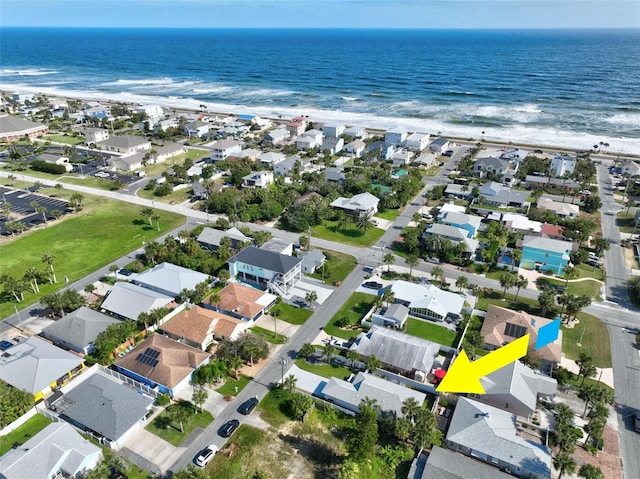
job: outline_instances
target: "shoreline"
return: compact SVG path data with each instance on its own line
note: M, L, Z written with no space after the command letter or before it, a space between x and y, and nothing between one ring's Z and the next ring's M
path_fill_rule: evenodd
M51 88L39 88L7 89L5 85L0 85L0 93L5 96L17 91L42 95L52 98L68 99L88 102L99 101L109 104L124 104L130 107L146 104L156 104L169 111L182 112L195 115L201 113L223 116L236 116L242 113L249 113L279 123L285 123L295 116L305 116L306 111L315 115L307 114L312 122L335 122L362 127L370 132L383 134L387 130L394 128L403 128L410 132L428 132L433 137L441 136L458 142L483 143L489 145L502 145L506 147L521 147L531 149L539 148L548 150L567 151L586 151L609 157L640 158L640 139L620 138L609 140L610 148L604 153L593 152L593 146L600 141L583 139L579 144L562 144L551 142L534 142L515 136L505 135L509 128L497 127L484 129L484 135L474 136L456 134L445 128L435 130L438 134L432 132L427 128L420 128L420 124L427 124L427 119L408 117L384 117L358 112L349 112L334 110L323 110L316 107L307 109L299 107L275 107L251 106L213 103L187 98L124 94L119 96L136 98L115 98L118 96L105 92L94 92L89 97L84 91L74 95L56 91ZM623 147L615 148L616 144L610 142L617 141L638 142L638 151L627 150ZM195 103L211 107L204 110L195 107ZM348 120L348 118L362 118L362 121ZM375 119L376 125L372 125L370 119ZM385 120L386 126L379 124ZM495 135L497 130L503 135ZM573 132L576 136L581 134Z

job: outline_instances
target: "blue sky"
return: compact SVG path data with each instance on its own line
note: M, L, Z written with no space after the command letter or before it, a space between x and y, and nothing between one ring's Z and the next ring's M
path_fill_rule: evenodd
M348 28L640 28L640 1L636 0L2 0L0 11L0 26L148 27L207 27L211 28L258 27L295 27L304 28L325 27Z

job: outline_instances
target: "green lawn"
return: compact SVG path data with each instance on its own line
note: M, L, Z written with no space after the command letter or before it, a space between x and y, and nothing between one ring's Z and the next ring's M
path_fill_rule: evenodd
M594 280L583 280L585 281L569 282L566 288L566 293L580 296L581 295L585 295L595 299L600 297L601 283ZM545 284L551 284L560 286L564 288L567 281L540 277L538 280L538 286Z
M531 314L538 315L540 312L538 308L538 303L536 299L523 298L522 296L518 296L518 301L514 300L515 295L513 294L507 293L503 302L502 298L502 291L492 291L487 295L478 298L476 308L482 310L486 311L489 304L494 304L506 308L516 310L516 311L523 310Z
M326 284L334 285L339 281L343 281L351 272L357 264L357 259L353 256L348 254L317 248L325 255L326 259L324 266L320 268L314 273L308 276L318 279L324 280Z
M604 281L605 277L604 273L603 273L602 269L587 265L588 264L581 264L576 266L577 271L579 274L579 278L592 278L597 280Z
M635 214L631 212L622 211L617 213L616 218L616 224L619 228L620 232L629 233L633 233L636 229L636 233L640 228L636 228L634 224L634 220Z
M398 209L394 209L390 210L387 210L383 212L379 212L375 214L375 218L376 217L386 220L393 221L400 215L401 211Z
M260 412L260 418L262 419L272 426L277 428L291 421L291 419L288 414L284 411L284 403L286 399L286 392L279 388L274 388L269 391L259 404L258 409Z
M256 326L249 328L253 333L261 336L267 341L273 344L283 344L289 339L285 336L270 330Z
M318 364L308 364L303 357L296 360L296 366L306 371L328 378L335 377L341 379L347 379L351 375L351 371L347 368L333 364L322 363Z
M44 140L48 140L52 142L56 142L63 143L71 145L76 145L84 142L84 138L80 137L76 137L62 134L58 134L56 135L46 135L41 138Z
M350 324L357 325L362 318L371 308L375 304L376 296L359 292L352 294L324 329L327 334L345 339L349 339L356 336L361 332L360 328L350 329L342 329L335 325L336 321L345 316L349 319Z
M580 313L578 316L580 323L573 328L569 329L563 326L562 329L563 334L562 349L565 355L570 359L577 360L580 353L586 352L593 357L595 366L602 368L608 368L612 366L609 333L607 327L595 316L585 313ZM581 338L582 335L582 346L577 345Z
M40 414L36 414L15 430L4 436L0 436L0 457L9 451L14 443L18 443L23 444L34 436L52 422L52 420Z
M193 190L190 186L189 188L180 189L172 192L165 196L159 196L155 195L153 190L140 189L136 191L136 195L142 198L152 200L159 201L170 204L177 204L182 203L189 200L193 194Z
M68 174L62 177L58 177L58 180L61 182L82 186L104 190L112 191L118 189L117 184L110 180L108 180L91 176L87 176L73 175Z
M187 157L195 161L209 154L209 150L193 149L188 149L186 153L170 158L164 162L152 164L148 164L145 168L146 176L153 176L158 175L167 170L174 165L182 165Z
M366 247L371 246L377 242L384 234L384 230L376 227L371 227L364 233L351 223L346 230L339 229L337 225L337 221L328 221L323 225L316 226L311 229L312 235L319 238L355 246L361 246Z
M269 313L277 316L278 319L294 325L301 325L314 313L308 309L299 308L283 303L279 303L272 307Z
M242 391L243 388L250 382L252 378L247 376L240 376L239 380L236 381L234 377L228 377L224 385L216 390L219 394L235 396ZM237 386L237 392L236 388Z
M448 346L453 347L457 346L457 334L450 330L441 326L425 321L413 318L408 318L407 321L406 333L410 335Z
M64 275L72 282L79 279L141 246L143 239L149 241L174 229L185 222L183 216L159 210L161 232L155 226L151 228L145 218L140 215L141 206L85 195L85 206L83 210L69 215L58 223L45 228L27 232L0 246L0 272L16 277L22 277L26 269L32 266L39 270L44 270L46 266L41 260L43 254L54 255L53 265L58 279L58 284L40 283L40 295L26 290L24 301L17 306L22 307L34 303L44 294L50 293L64 286ZM14 313L15 302L5 293L0 293L0 319ZM68 192L62 191L56 194L61 197L68 197Z
M207 411L194 413L188 420L184 422L184 432L180 432L180 424L172 422L170 414L165 410L158 415L151 423L147 425L145 429L175 446L180 446L190 433L198 426L205 428L213 421L213 416ZM173 404L167 407L176 407L178 404Z

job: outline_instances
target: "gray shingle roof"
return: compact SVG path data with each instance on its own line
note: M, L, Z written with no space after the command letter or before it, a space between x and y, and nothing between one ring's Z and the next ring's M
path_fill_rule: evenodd
M65 416L82 425L112 440L117 440L139 422L153 404L154 399L149 396L140 393L136 390L117 381L99 374L93 374L89 378L68 391L59 402L72 405L60 412Z
M526 247L566 254L570 254L572 247L572 243L565 241L535 236L526 236L523 238L522 247Z
M207 227L205 227L200 234L197 239L198 242L215 246L219 246L222 238L226 237L237 242L244 242L252 240L240 232L237 228L233 227L225 231Z
M153 289L177 296L185 289L189 290L193 290L197 284L204 282L209 280L209 276L199 272L170 263L165 263L160 264L149 270L142 273L135 278L134 283L148 288Z
M47 129L46 125L11 115L0 115L0 134L7 134L11 133L42 129Z
M229 259L229 263L239 262L259 267L283 274L289 271L303 260L300 258L280 254L250 246Z
M434 446L429 456L425 467L421 477L417 479L509 479L514 477L500 471L496 468L464 455L449 450Z
M109 294L104 301L101 306L104 309L126 318L136 320L141 312L148 312L152 309L166 306L175 299L165 295L134 284L123 282L117 282L114 286Z
M83 306L46 327L42 330L42 335L54 341L60 341L65 343L69 346L73 345L79 347L78 351L83 353L82 349L94 342L98 334L105 330L111 324L120 322L114 318L93 310L87 307Z
M118 148L130 148L150 143L146 138L138 136L130 135L116 135L104 140L97 143L98 146L110 146Z

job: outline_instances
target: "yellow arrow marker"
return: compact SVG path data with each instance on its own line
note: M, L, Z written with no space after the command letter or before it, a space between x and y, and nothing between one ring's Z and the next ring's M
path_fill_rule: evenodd
M465 351L462 351L453 362L437 389L438 392L472 393L481 394L485 394L485 390L480 381L481 378L513 362L526 355L529 342L529 334L526 335L502 347L471 363L468 358Z

